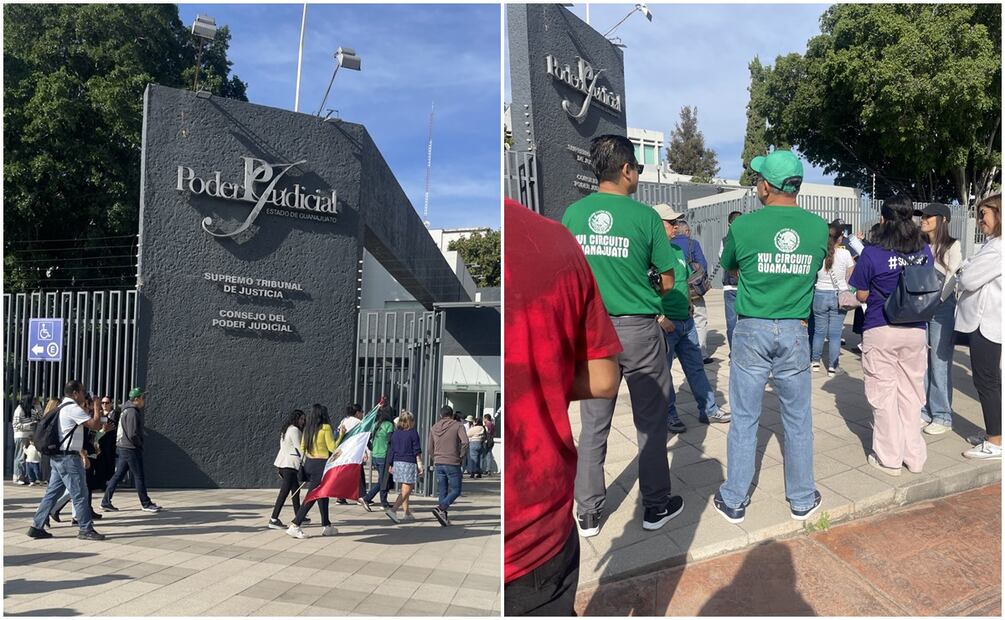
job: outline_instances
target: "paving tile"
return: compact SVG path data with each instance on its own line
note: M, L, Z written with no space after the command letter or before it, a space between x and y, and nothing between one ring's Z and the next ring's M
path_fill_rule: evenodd
M853 502L855 512L862 513L878 507L889 505L894 499L894 489L890 484L875 478L857 469L853 469L819 481Z

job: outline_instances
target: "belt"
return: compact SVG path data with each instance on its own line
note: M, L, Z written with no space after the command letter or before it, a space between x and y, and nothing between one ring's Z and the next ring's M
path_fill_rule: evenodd
M76 451L60 450L53 454L53 456L79 456L79 452Z
M612 318L642 318L655 319L657 315L653 314L626 314L624 315L608 315Z

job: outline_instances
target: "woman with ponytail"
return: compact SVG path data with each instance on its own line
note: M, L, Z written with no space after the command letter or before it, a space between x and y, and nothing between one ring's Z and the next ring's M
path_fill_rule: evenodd
M842 310L839 304L839 293L849 290L847 280L853 270L855 263L849 251L839 244L843 236L843 229L833 222L829 225L828 247L823 266L817 274L813 300L813 308L814 328L811 351L812 371L817 371L821 368L824 339L828 339L828 356L826 367L829 376L834 376L837 372L842 332L847 310Z

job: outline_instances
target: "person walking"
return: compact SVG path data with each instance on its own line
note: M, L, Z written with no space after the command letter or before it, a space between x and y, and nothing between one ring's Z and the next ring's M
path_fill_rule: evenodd
M691 230L689 224L681 217L677 222L674 235L671 239L671 243L682 251L688 264L697 263L704 273L708 273L707 261L704 255L700 242L691 238ZM692 315L698 337L700 351L704 365L714 361L707 353L707 332L708 322L707 309L703 295L689 290L689 296L692 307Z
M827 253L823 266L817 274L812 307L814 322L811 356L812 369L815 373L824 365L829 376L833 377L837 373L842 333L847 311L842 309L839 302L840 293L848 291L848 279L856 264L849 251L839 244L845 233L843 229L833 223L828 226L828 238ZM822 357L825 338L828 343L828 356L825 366Z
M142 388L134 387L129 393L129 400L123 407L119 420L116 438L116 464L114 474L108 482L101 504L101 510L115 512L119 510L111 502L118 485L128 471L131 473L135 488L143 511L155 513L161 511L161 507L154 503L149 497L145 483L143 456L143 442L145 393Z
M269 529L284 530L288 528L279 518L283 506L291 493L294 515L300 510L299 475L303 459L300 447L302 440L302 431L305 420L305 413L299 409L295 409L286 418L280 429L279 449L274 461L274 465L281 480L281 487L275 503L268 525Z
M661 311L661 295L673 288L675 257L658 215L648 206L629 198L637 189L642 167L636 160L632 143L622 135L602 135L591 141L590 158L598 183L598 191L570 205L561 221L581 245L607 311L624 348L618 356L619 368L628 385L639 448L639 483L644 510L642 528L649 530L659 529L683 510L683 498L672 495L666 444L667 433L666 418L671 382L666 360L666 342L655 318ZM599 534L606 497L604 466L607 442L616 403L617 397L585 400L579 405L582 420L575 488L577 523L581 536L588 537ZM659 285L654 289L647 272L654 267Z
M25 462L25 448L31 439L36 427L42 416L37 399L31 394L24 394L14 412L12 423L14 434L14 440L13 483L20 485L29 484Z
M371 456L373 466L377 473L377 479L363 497L361 502L368 511L372 510L370 504L379 491L381 508L386 509L390 506L387 497L390 486L390 477L387 472L389 465L387 461L387 454L391 435L394 431L394 409L385 405L379 408L373 432Z
M305 457L303 468L309 491L321 482L326 462L336 447L335 439L326 407L315 403L305 417L305 421L301 436L300 451ZM339 532L331 523L329 513L329 498L323 497L316 500L302 503L286 532L289 536L300 539L308 538L301 526L307 521L306 516L313 504L317 503L321 516L322 536L334 536Z
M962 264L962 252L960 242L952 237L949 232L950 210L945 204L931 203L921 213L921 232L926 237L935 261L934 267L946 280L940 297L941 301L933 317L929 322L927 331L928 351L928 365L924 383L925 401L921 410L921 419L925 423L924 432L930 435L940 435L952 429L952 367L955 341L956 289L956 275Z
M418 478L423 472L421 460L421 448L413 414L404 410L399 417L397 428L391 437L386 460L391 463L390 471L398 482L400 486L399 495L394 504L385 510L385 515L398 525L401 521L397 514L397 510L404 505L406 517L414 519L408 508L408 500L413 488L417 483Z
M1002 452L1001 443L1001 322L1002 294L1001 205L1001 193L983 199L977 206L978 222L981 230L987 237L987 241L963 267L959 277L960 296L956 318L956 330L968 334L973 381L980 400L987 436L974 438L974 447L964 452L963 457L974 459L1001 459Z
M364 415L363 407L359 404L351 404L346 407L346 415L340 420L334 433L337 439L337 443L340 443L342 438L361 422ZM366 493L366 484L363 472L361 467L360 473L359 490L357 503L364 506L363 497ZM346 498L336 498L336 503L342 505L349 504Z
M863 326L862 349L862 363L866 398L873 410L872 453L866 458L869 464L888 475L899 476L904 465L913 473L921 473L927 457L927 449L918 420L918 413L924 403L923 385L926 368L926 322L890 324L884 308L885 299L897 288L901 273L907 264L933 263L933 256L918 227L912 220L914 209L912 201L907 196L897 196L886 201L881 208L880 226L872 244L863 249L849 281L860 301L867 304Z
M485 437L482 448L481 463L480 469L483 475L488 476L492 474L496 464L492 452L494 447L495 435L495 424L492 415L488 414L484 414L482 419L485 430Z
M46 521L57 500L69 489L78 519L79 532L78 539L99 541L106 537L94 530L87 490L87 484L80 452L83 448L85 429L97 430L102 427L100 411L96 402L92 403L92 410L89 414L81 407L86 401L87 394L79 380L69 380L64 387L64 398L57 409L50 414L58 416L58 451L50 456L51 475L46 491L34 515L32 525L28 528L27 535L35 539L52 538L52 534L43 529Z
M468 464L468 472L469 478L482 478L480 469L482 448L485 437L485 430L480 421L473 416L469 415L466 420L470 425L467 429L466 433L469 441Z
M674 269L674 287L662 297L662 314L656 318L663 331L667 346L667 362L672 376L672 365L675 357L679 359L689 386L698 406L699 423L729 423L730 415L719 408L705 371L697 333L692 315L693 307L690 302L687 282L690 271L683 254L677 246L672 245L677 260ZM686 426L679 417L676 406L676 395L671 382L670 397L668 403L668 432L678 434L686 431ZM682 216L665 203L652 207L662 220L668 239L673 235L674 222Z
M748 166L757 174L756 193L764 208L739 217L729 229L721 260L722 269L740 271L736 305L738 320L734 330L729 381L729 397L732 419L727 438L727 477L713 498L713 506L730 524L743 522L754 475L758 425L766 385L770 375L781 407L784 435L783 450L785 493L793 520L807 520L820 506L821 496L816 488L813 470L813 438L811 396L810 354L806 323L812 306L814 281L827 252L828 226L823 219L799 207L796 201L803 177L803 163L789 150L776 150L765 156L754 157Z
M732 350L732 335L737 319L735 308L735 304L738 281L738 270L723 270L722 287L724 308L727 330L727 340L730 350L730 357ZM728 214L727 225L731 226L735 219L741 216L743 212L737 211L733 211ZM720 242L718 257L721 261L722 252L725 244L726 236Z
M450 526L448 509L461 494L462 476L460 464L468 453L469 440L462 424L454 420L452 407L444 405L440 411L440 419L428 430L427 447L432 457L433 468L435 473L438 496L438 502L432 513L442 526Z

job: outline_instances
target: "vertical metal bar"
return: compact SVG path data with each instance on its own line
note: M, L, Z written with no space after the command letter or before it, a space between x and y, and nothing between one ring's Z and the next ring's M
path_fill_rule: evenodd
M387 352L388 326L390 315L385 312L380 316L381 330L381 334L380 348L381 352L380 375L380 381L378 391L378 397L385 396L391 396L385 392L385 386L387 370Z
M100 361L96 354L98 347L99 332L98 327L98 302L96 294L92 293L89 297L89 313L90 339L88 351L89 362L88 385L96 385L99 377L99 371Z
M114 301L114 308L111 313L114 319L114 345L113 354L110 359L113 372L112 394L119 396L121 393L121 377L119 371L119 357L121 346L122 325L120 319L122 312L122 295L120 291L113 291L111 296Z
M106 343L109 330L107 324L107 303L108 297L104 291L95 293L98 306L98 356L99 364L97 381L93 384L93 389L104 389L106 385Z
M357 312L357 332L356 345L354 355L354 379L352 403L360 402L359 397L360 390L359 386L361 378L360 375L360 359L362 339L362 330L363 312Z
M132 337L132 346L130 350L130 363L131 367L130 380L130 386L136 386L137 361L138 308L138 293L135 289L128 292L132 301L131 306L130 321Z

